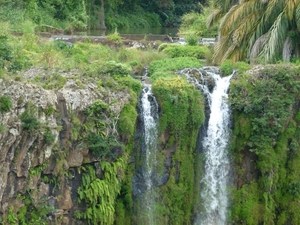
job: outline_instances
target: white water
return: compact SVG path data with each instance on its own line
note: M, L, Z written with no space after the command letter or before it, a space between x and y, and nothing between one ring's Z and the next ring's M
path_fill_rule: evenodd
M226 224L226 214L228 202L226 189L227 187L227 177L229 170L229 160L227 154L227 148L230 135L230 109L227 103L228 94L227 93L231 76L223 78L215 74L211 74L217 84L210 96L211 98L211 104L210 106L211 112L208 124L207 135L202 143L205 155L205 174L203 180L200 182L203 184L203 188L201 192L201 196L204 202L205 212L200 220L200 224L210 225L215 224Z
M227 148L230 135L230 109L227 102L228 96L227 92L229 87L231 76L221 78L220 75L207 72L215 81L215 86L212 93L208 94L210 111L211 111L207 129L207 135L204 139L202 145L205 156L205 174L201 182L201 198L203 202L204 210L198 217L196 222L200 225L221 225L226 224L226 216L228 204L227 187L228 183L229 163Z
M158 116L158 112L151 113L151 102L149 98L156 104L155 110L157 110L157 103L155 98L152 93L151 85L144 85L142 96L142 107L144 123L144 136L146 156L145 159L145 181L147 189L146 191L144 204L146 208L142 210L146 218L145 219L146 223L150 225L154 225L154 221L155 213L153 208L154 206L154 198L153 181L152 176L154 172L156 165L157 140L158 134L157 127L154 115Z
M207 84L209 79L205 78L202 70L197 70L200 75L200 82L194 77L190 75L190 71L187 69L181 71L180 73L185 75L189 81L195 84L200 89L201 89L206 99L210 113L206 132L201 144L202 150L205 156L204 169L204 174L200 183L201 208L197 214L193 225L222 225L226 224L226 220L228 203L227 189L228 183L229 167L230 167L227 148L230 136L230 109L227 102L228 98L228 94L227 93L232 75L227 77L222 78L218 73L219 72L217 68L212 67L205 69L206 76L213 78L215 84L214 88L210 92Z

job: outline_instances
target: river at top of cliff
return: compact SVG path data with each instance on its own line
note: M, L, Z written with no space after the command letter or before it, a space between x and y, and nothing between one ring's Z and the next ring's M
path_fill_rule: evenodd
M179 28L173 27L145 27L141 28L119 28L116 30L115 29L111 30L107 29L108 30L89 30L85 32L76 33L76 35L80 35L80 34L84 35L93 36L103 36L111 34L117 31L120 34L141 34L148 35L146 34L163 35L168 35L174 37L175 35L176 37L179 30Z

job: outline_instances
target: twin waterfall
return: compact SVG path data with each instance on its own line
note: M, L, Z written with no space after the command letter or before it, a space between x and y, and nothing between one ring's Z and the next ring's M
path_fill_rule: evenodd
M206 119L206 128L202 135L200 146L205 157L204 166L204 174L200 182L200 193L202 205L202 210L196 216L194 224L197 225L221 225L226 224L226 216L228 204L227 193L228 179L230 164L227 149L230 136L230 109L228 103L228 89L232 75L222 78L219 74L218 69L213 67L204 67L199 73L201 82L196 82L196 85L201 89L206 101L207 112ZM212 88L212 82L214 85Z
M139 117L140 129L138 132L140 136L144 143L140 143L140 166L138 169L137 173L133 178L133 189L136 189L133 194L137 198L136 205L136 215L138 224L155 225L155 201L155 193L157 181L156 170L157 145L158 133L157 125L158 117L158 105L154 96L152 93L151 85L144 84L139 103Z
M226 218L228 203L227 190L230 165L227 148L230 136L230 109L227 102L228 96L227 92L229 87L231 76L222 78L218 68L214 67L205 67L201 69L185 69L178 72L182 76L186 76L189 81L194 83L197 88L201 90L204 96L206 104L206 120L199 139L200 153L204 157L203 168L204 172L199 184L200 198L201 197L199 211L195 213L194 225L225 225L227 220ZM150 99L157 104L151 90L151 85L144 86L141 98L143 122L144 124L144 144L145 150L142 164L144 181L144 203L141 212L146 218L143 219L144 224L154 225L154 218L155 214L154 209L154 192L153 176L155 165L155 161L157 150L157 136L158 138L157 126Z

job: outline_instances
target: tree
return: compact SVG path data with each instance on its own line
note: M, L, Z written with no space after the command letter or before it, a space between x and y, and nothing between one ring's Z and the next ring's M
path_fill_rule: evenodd
M300 0L246 0L242 1L230 0L220 1L222 0L216 0L217 9L210 17L208 23L212 24L221 16L222 16L219 28L219 33L221 37L215 48L215 53L212 60L216 63L220 63L228 57L234 61L242 60L246 58L254 58L259 57L266 62L272 62L277 56L282 54L282 50L289 51L287 55L291 56L299 51L299 43L295 42L297 36L299 39L300 23Z

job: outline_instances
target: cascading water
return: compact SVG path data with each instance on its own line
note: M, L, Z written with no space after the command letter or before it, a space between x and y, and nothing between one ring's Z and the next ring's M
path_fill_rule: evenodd
M181 71L181 74L185 75L201 89L206 99L207 108L206 112L208 121L205 122L206 130L202 134L200 147L205 157L204 168L204 174L200 182L201 210L197 214L193 224L198 225L221 225L226 224L226 217L228 204L227 189L229 178L230 163L229 161L227 149L230 136L230 108L227 102L228 97L227 93L232 75L222 78L218 73L217 67L207 67L198 71L200 78L200 82L195 78L190 76L189 71Z
M158 105L154 96L152 92L151 85L144 84L140 101L140 121L142 125L141 134L142 139L141 150L141 155L140 157L141 165L138 172L133 179L137 185L132 184L137 187L135 192L138 199L136 209L137 224L155 225L155 212L154 208L155 201L156 167L157 143L158 133L157 129L158 109Z

